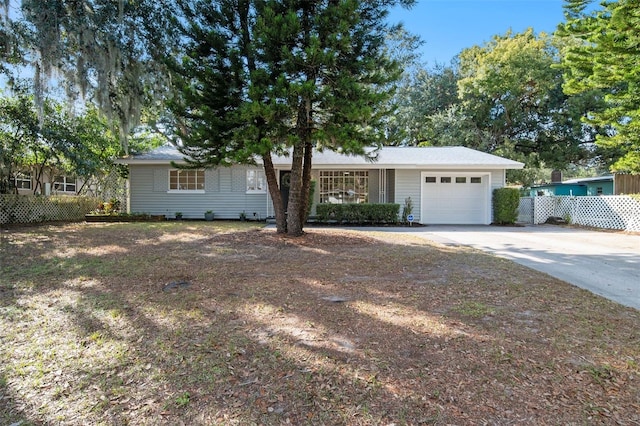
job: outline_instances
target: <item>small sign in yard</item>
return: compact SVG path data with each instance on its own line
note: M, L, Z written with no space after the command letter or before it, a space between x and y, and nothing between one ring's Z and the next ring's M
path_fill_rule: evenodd
M407 216L407 220L409 223L411 227L413 220L414 222L414 216L411 214Z

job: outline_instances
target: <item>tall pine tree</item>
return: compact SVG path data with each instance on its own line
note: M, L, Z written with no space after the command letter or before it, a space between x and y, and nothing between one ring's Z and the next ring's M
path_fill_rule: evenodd
M600 146L616 151L617 160L612 164L612 171L640 173L640 31L640 0L620 0L613 2L603 2L601 8L587 9L591 2L584 0L567 0L565 7L567 20L559 29L558 34L568 39L563 61L565 82L564 87L565 92L572 94L595 90L599 90L605 93L605 108L600 111L591 111L584 119L593 125L612 129L605 135L599 135L597 142Z
M180 90L172 104L176 129L180 130L180 150L192 158L191 167L251 162L258 156L263 160L275 212L278 232L301 236L308 204L313 150L329 149L352 155L364 155L366 146L382 143L381 131L390 93L389 84L400 77L399 64L385 56L385 36L390 29L386 22L387 8L397 3L409 6L413 1L378 0L374 1L339 0L223 0L218 2L202 1L180 3L185 18L181 38L185 43L186 54L175 56L170 66ZM283 205L272 160L272 153L291 154L291 175L288 206Z

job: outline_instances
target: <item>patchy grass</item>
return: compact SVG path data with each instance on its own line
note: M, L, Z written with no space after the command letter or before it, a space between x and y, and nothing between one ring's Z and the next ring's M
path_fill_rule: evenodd
M203 424L344 424L348 425L413 424L640 424L640 314L624 307L517 264L470 249L439 246L412 236L330 229L311 229L303 238L290 239L248 223L172 222L166 223L76 224L2 230L0 238L0 424Z

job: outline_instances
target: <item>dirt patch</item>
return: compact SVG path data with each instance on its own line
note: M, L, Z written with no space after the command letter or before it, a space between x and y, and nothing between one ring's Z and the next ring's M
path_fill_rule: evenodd
M0 424L331 424L638 424L640 420L639 313L508 261L467 248L435 246L409 235L316 228L300 238L287 238L252 224L171 223L81 224L13 229L1 233L0 326Z

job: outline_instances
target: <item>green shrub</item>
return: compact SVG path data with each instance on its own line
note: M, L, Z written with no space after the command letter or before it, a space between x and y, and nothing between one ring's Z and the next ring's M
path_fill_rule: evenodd
M323 203L316 206L316 216L318 221L322 223L351 224L397 224L400 206L397 204L370 204L366 203L358 204L335 204Z
M494 223L502 225L507 224L513 224L517 221L520 196L518 189L512 188L498 188L493 191L493 209Z
M408 223L408 216L413 214L413 204L411 198L412 197L409 197L405 199L404 209L403 207L403 209L401 221L404 223Z

